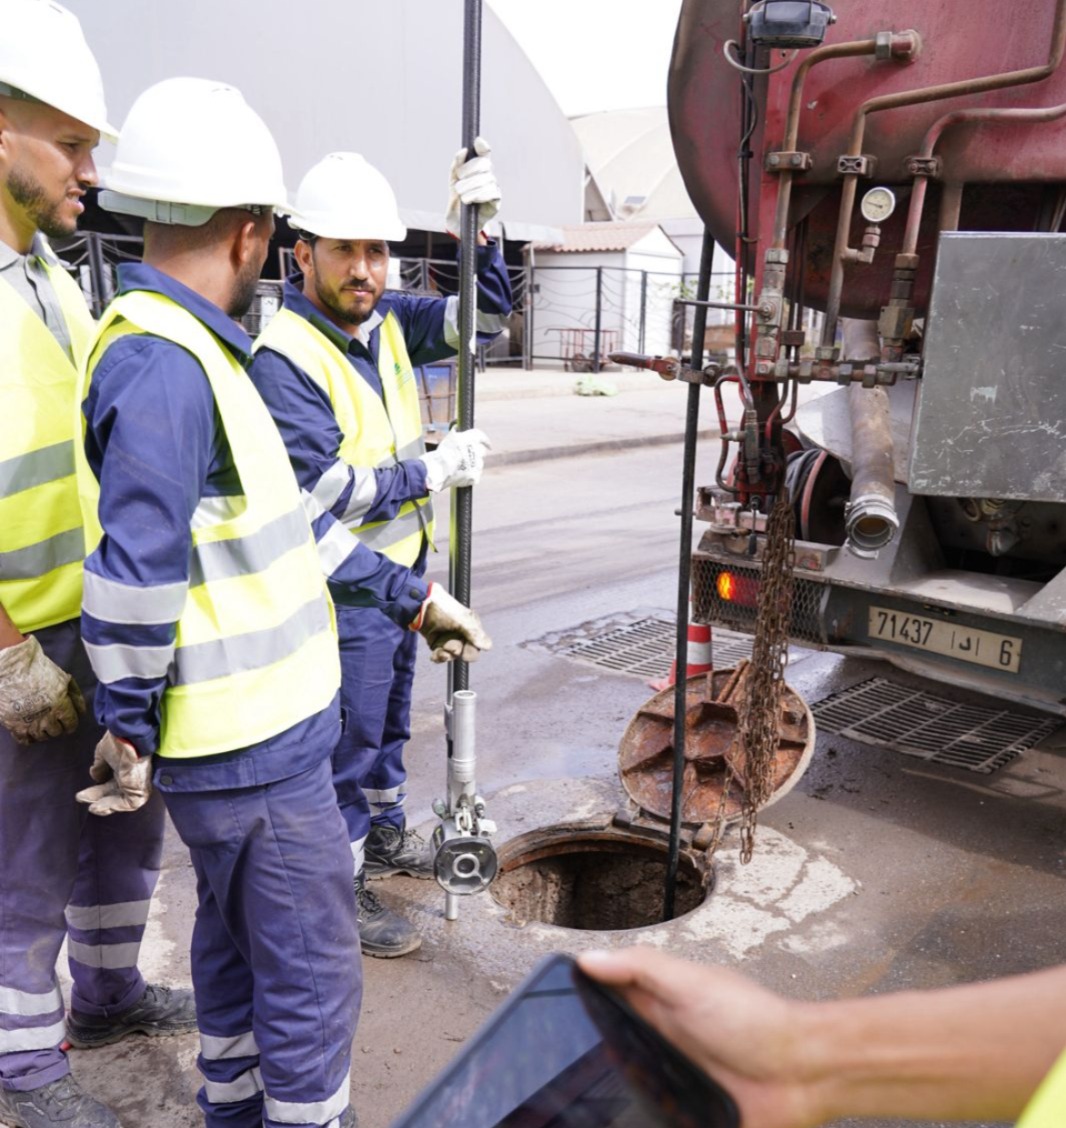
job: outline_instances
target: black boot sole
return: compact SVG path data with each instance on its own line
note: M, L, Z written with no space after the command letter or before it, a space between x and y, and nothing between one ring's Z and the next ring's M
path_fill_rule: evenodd
M74 1032L68 1024L65 1040L74 1049L91 1049L116 1043L132 1035L140 1034L149 1037L170 1037L196 1032L198 1028L195 1024L180 1028L160 1028L151 1024L136 1024L117 1030L102 1032L98 1035L88 1032Z
M361 941L360 945L362 954L374 958L388 959L399 958L416 951L421 947L422 941L420 936L416 936L404 946L386 948L379 946L369 945Z

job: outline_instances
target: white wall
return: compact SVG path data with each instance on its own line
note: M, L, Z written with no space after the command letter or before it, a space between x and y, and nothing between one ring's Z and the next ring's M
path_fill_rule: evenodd
M536 252L534 256L536 289L533 298L533 351L535 356L563 360L567 352L576 348L591 356L594 337L597 277L597 267L604 267L601 318L604 350L623 347L624 301L623 275L619 269L625 264L623 252L596 252L574 253Z
M237 85L279 139L290 193L310 166L331 150L360 151L390 178L403 208L443 214L446 205L448 168L461 139L462 5L456 0L305 0L300 5L289 0L63 0L79 17L103 71L111 119L120 125L137 94L159 79L185 74L222 80ZM583 220L583 157L569 122L519 46L486 4L483 16L482 132L491 141L504 196L502 219L554 226ZM101 146L101 165L111 160L110 146ZM530 159L530 154L551 154L551 159Z
M640 346L640 325L642 272L647 272L645 353L664 353L670 349L671 302L679 293L682 256L657 229L624 252L536 252L533 333L535 355L563 360L567 349L579 348L588 356L593 351L596 314L597 267L601 268L601 322L603 354L614 349L637 351Z
M642 352L660 355L668 352L672 346L672 302L681 295L682 254L660 230L656 229L630 248L626 256L627 276L627 320L630 330L630 344L625 347L636 350L639 343L641 272L647 272L645 303L645 335Z

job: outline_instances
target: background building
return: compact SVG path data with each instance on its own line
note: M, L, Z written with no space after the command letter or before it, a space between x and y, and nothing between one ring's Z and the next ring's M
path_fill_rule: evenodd
M461 140L462 4L430 0L391 0L387 5L324 0L295 5L289 0L256 0L255 4L204 0L128 0L69 0L102 67L112 121L120 125L135 97L153 82L179 75L215 78L235 84L271 128L280 146L290 193L312 165L331 150L359 151L390 178L409 227L417 231L443 232L448 169ZM501 217L509 241L553 236L550 228L582 219L584 163L578 139L543 80L487 4L483 13L482 133L490 140L505 201ZM99 153L104 167L111 157L106 143Z

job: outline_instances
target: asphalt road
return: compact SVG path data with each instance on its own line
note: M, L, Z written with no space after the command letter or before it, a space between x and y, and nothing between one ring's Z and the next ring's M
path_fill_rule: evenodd
M1062 926L1066 761L1060 751L1031 751L989 777L924 762L821 734L810 770L792 793L764 814L761 852L746 872L736 864L734 842L727 841L719 857L717 887L698 923L648 931L643 938L698 958L728 962L775 989L807 998L941 985L1035 969L1066 958ZM512 813L526 828L554 821L587 783L609 798L617 789L614 757L627 720L652 692L640 678L581 665L530 643L610 615L672 609L675 604L680 446L666 446L499 466L476 492L473 601L493 635L496 648L472 669L471 686L478 691L479 782L493 812ZM433 884L400 879L375 886L391 903L404 905L426 930L421 952L400 961L366 961L364 1007L353 1055L353 1093L364 1128L385 1128L544 951L629 941L626 935L504 924L485 907L464 905L458 925L443 923L443 896ZM140 1040L74 1056L74 1068L87 1086L116 1107L128 1127L183 1128L201 1123L196 1107L195 1038ZM180 844L173 835L144 954L147 969L171 982L188 983L187 943L195 901L193 878ZM427 818L444 781L443 672L426 661L420 671L409 751L411 819ZM918 685L918 680L875 664L804 652L791 665L789 679L811 702L877 673ZM716 450L704 449L698 481L708 477ZM430 574L446 578L444 553Z

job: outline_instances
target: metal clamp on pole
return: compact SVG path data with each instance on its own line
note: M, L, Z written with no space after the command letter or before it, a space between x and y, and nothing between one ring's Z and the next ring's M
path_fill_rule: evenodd
M488 837L497 827L485 817L485 801L476 793L475 714L476 692L461 689L453 694L449 715L451 723L446 801L437 800L433 809L443 821L435 828L432 841L434 849L434 876L446 893L445 919L456 920L458 915L458 896L480 892L487 888L497 873L496 853Z

